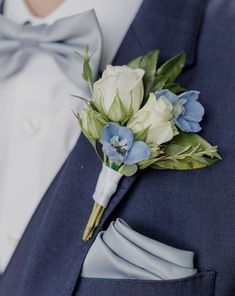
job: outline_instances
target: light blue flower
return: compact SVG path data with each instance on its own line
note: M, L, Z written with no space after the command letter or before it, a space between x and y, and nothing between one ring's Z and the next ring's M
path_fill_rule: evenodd
M103 150L104 154L112 161L118 163L124 163L129 165L138 163L149 158L151 153L151 151L147 144L142 141L134 141L134 137L133 134L129 128L120 126L120 125L113 123L108 123L102 130L102 134Z
M202 105L198 102L198 98L200 93L197 91L188 91L183 93L178 96L166 89L161 90L155 93L158 100L162 96L166 97L173 105L173 118L176 126L180 129L185 132L193 132L195 133L200 131L201 129L200 123L204 114L204 109Z

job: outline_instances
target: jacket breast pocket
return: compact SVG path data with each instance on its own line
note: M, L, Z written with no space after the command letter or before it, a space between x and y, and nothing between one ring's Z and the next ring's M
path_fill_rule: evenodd
M121 296L119 295L128 296L138 296L142 295L147 296L213 296L214 294L216 273L213 271L204 271L193 276L186 278L178 280L151 281L145 280L129 280L109 279L87 278L80 278L80 281L74 296Z

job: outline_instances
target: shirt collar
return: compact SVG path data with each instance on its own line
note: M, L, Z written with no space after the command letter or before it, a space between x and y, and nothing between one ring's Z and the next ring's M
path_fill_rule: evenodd
M81 12L79 8L79 5L77 5L77 0L67 0L63 3L49 15L43 18L38 17L33 15L24 0L6 0L6 2L4 6L4 15L8 18L16 22L17 23L22 24L26 22L30 22L34 25L38 25L43 23L50 24L62 18L74 15Z
M91 9L95 9L97 17L99 21L104 38L103 51L103 55L101 64L101 68L104 69L108 63L111 63L116 54L118 49L136 14L143 1L144 0L133 0L129 1L123 0L116 1L104 0L66 0L55 10L51 14L44 18L40 18L33 16L25 2L25 0L5 0L4 11L4 15L17 23L22 24L30 22L34 25L39 25L43 23L50 24L62 18L74 15ZM124 19L123 23L120 23L120 15ZM116 31L116 36L112 33Z

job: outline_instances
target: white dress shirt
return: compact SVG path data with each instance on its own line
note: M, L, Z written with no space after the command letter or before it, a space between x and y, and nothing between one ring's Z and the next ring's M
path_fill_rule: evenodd
M70 97L70 93L87 96L74 86L61 71L53 59L43 53L34 53L23 69L9 78L0 82L0 134L1 138L0 153L0 272L4 271L28 223L38 204L76 143L80 134L80 130L71 110L79 111L83 108L83 103ZM104 45L102 63L102 68L113 59L143 0L67 0L48 16L42 19L32 15L23 0L6 0L4 12L5 16L21 24L29 21L33 24L45 23L49 24L61 18L79 13L94 7L102 29L104 40Z

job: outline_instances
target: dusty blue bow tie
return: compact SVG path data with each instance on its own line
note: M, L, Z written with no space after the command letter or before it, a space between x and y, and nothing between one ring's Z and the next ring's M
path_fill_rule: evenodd
M45 52L54 58L63 72L65 73L70 80L80 87L84 87L84 83L80 77L82 72L83 60L75 55L75 51L82 53L88 44L90 53L94 55L91 60L91 66L94 74L98 73L102 49L102 37L101 32L94 10L91 10L86 12L59 20L50 26L45 24L36 26L26 25L19 25L0 14L0 80L7 78L24 67L24 66L31 54L37 51Z

